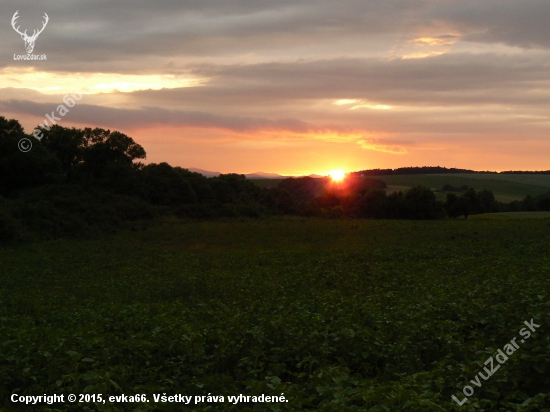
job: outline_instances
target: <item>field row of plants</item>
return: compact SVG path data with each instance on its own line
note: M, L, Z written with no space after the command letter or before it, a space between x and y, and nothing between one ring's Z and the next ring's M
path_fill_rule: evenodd
M203 404L198 407L156 403L41 406L32 410L62 411L182 410L259 411L264 410L375 411L550 411L550 296L550 221L359 221L275 218L250 221L187 222L167 221L144 232L127 232L94 240L41 242L0 250L0 410L17 410L9 400L10 393L29 395L81 393L146 394L224 395L284 395L288 404ZM451 400L484 367L483 361L513 338L531 317L542 327L460 408Z

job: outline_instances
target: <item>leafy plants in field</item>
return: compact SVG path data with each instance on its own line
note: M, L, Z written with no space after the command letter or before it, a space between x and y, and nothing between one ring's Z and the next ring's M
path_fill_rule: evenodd
M123 232L115 236L88 240L42 242L0 250L0 398L6 411L15 408L8 399L12 393L28 395L82 393L112 395L148 394L150 403L106 405L94 404L41 406L41 410L182 410L182 405L153 402L152 394L251 396L283 394L288 404L214 403L191 406L188 410L208 410L433 411L461 410L534 411L549 409L549 292L548 227L532 221L356 221L275 218L237 222L233 220L209 222L169 220L144 232ZM510 340L524 320L533 318L539 326L536 337L528 341L461 408L452 400L484 366L486 359Z

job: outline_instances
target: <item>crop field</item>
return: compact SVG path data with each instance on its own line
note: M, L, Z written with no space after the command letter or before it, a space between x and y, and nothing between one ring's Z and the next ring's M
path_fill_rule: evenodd
M149 411L449 411L549 411L550 403L550 221L529 219L419 221L331 220L274 217L254 220L203 221L169 220L95 239L50 241L0 248L0 410ZM12 393L27 395L86 393L107 396L146 394L148 402L59 404L19 408L9 400ZM487 361L515 337L518 347L490 377ZM154 401L153 394L205 396L197 405ZM228 396L283 396L287 402L228 402ZM518 333L531 318L539 327L525 340ZM465 385L474 391L461 407L452 399L465 400Z

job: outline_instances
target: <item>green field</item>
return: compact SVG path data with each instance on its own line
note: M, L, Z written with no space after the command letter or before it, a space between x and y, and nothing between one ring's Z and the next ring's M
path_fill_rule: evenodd
M446 183L456 187L466 185L473 188L477 191L485 189L491 190L494 194L496 199L503 202L509 202L515 200L521 200L527 195L537 196L550 192L550 175L518 174L445 174L423 175L406 175L376 176L376 178L383 180L388 186L388 191L404 190L409 187L420 185L426 186L432 189L441 189Z
M112 411L121 410L274 411L301 410L332 411L547 411L550 405L550 222L529 219L430 221L323 220L319 219L281 218L203 222L171 220L146 229L90 240L60 240L0 248L0 411L17 410L9 400L10 393L29 395L81 393L119 395L147 394L150 402L138 404L56 405L36 410ZM487 358L517 335L531 318L541 327L487 380L461 408L451 398L452 394L463 400L462 390L483 368ZM225 403L189 405L153 402L153 393L192 395L224 395ZM288 403L228 404L227 395L282 395Z
M524 219L550 219L550 212L544 211L536 211L532 212L512 212L490 213L475 215L471 215L470 219Z

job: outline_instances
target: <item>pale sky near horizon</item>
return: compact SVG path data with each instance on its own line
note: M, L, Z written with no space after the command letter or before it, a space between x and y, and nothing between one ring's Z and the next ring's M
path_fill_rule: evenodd
M193 167L222 172L248 173L259 171L286 174L323 173L334 169L353 170L410 166L440 166L490 170L550 170L550 2L546 0L263 0L57 1L3 0L0 6L0 116L19 119L28 133L61 104L64 95L74 89L84 96L58 123L64 126L108 128L126 133L147 149L148 162L167 162L175 166ZM44 12L49 15L49 23L38 37L32 54L48 56L46 61L14 60L14 55L26 54L24 42L11 26L12 16L19 10L18 26L29 34L42 26Z

